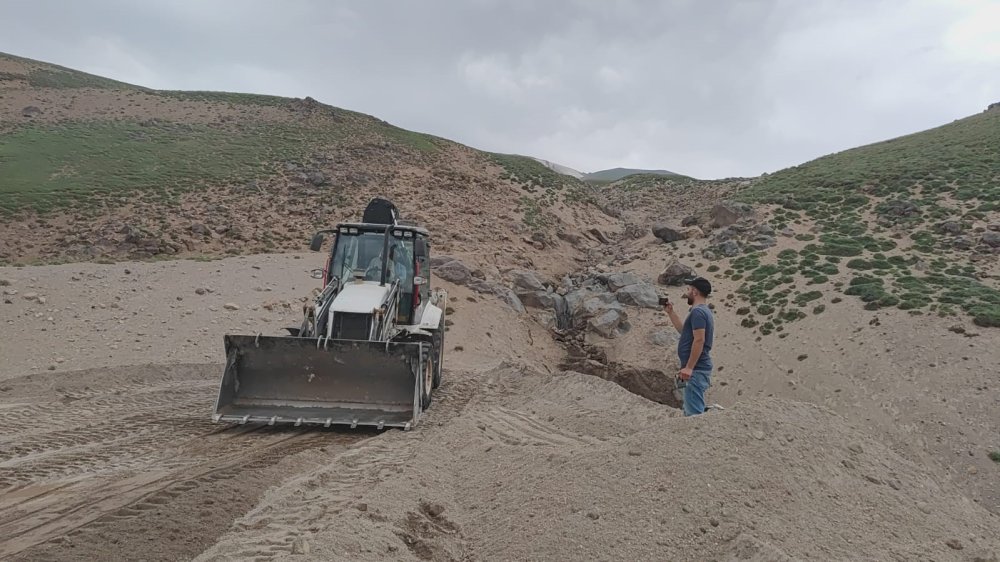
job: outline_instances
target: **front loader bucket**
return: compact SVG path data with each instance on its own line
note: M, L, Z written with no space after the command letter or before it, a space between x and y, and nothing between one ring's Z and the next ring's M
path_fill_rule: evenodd
M307 424L364 426L409 428L416 424L421 412L421 398L424 382L421 367L428 359L429 345L419 343L396 343L342 340L327 340L324 344L313 338L225 335L227 361L213 419L217 421L244 423L250 422Z

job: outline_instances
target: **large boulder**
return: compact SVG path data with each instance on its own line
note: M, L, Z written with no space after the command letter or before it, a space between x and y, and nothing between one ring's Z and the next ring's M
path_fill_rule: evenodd
M727 240L712 248L718 253L726 257L733 257L738 255L742 252L739 243L735 240Z
M684 227L694 226L698 224L698 217L691 215L693 216L688 216L684 218L681 222L681 226Z
M657 224L652 227L652 233L662 241L668 243L684 240L686 236L682 230L660 223L662 224Z
M654 286L647 283L637 283L619 289L615 294L618 301L623 304L653 309L659 308L659 296Z
M439 278L457 284L464 285L468 283L473 279L471 270L465 264L458 260L453 260L445 263L433 269Z
M753 209L749 204L730 201L723 201L713 206L710 215L712 219L712 225L718 227L728 226L738 222L743 218L752 217L754 213Z
M625 313L614 309L607 309L599 314L588 319L587 323L590 330L606 338L615 338L620 332L626 319Z
M597 275L597 279L606 285L611 292L615 292L624 287L645 282L639 276L631 272L617 272L619 273L603 274Z
M515 291L519 293L542 292L546 291L546 287L536 273L528 270L514 270L509 273L512 281L512 286Z
M663 270L658 277L657 282L663 285L674 286L682 286L685 280L694 276L694 270L690 267L683 264L675 260Z

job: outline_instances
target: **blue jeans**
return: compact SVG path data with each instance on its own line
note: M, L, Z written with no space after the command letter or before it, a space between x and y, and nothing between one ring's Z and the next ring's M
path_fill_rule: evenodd
M691 377L687 382L684 389L684 395L683 408L685 417L700 414L705 412L704 394L710 385L711 370L694 370Z

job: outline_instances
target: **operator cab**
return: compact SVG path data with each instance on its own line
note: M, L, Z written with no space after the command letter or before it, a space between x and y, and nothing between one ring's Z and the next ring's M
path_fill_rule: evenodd
M420 306L428 301L430 288L429 247L429 233L421 227L402 224L392 203L382 199L373 199L365 211L363 223L342 223L335 229L336 237L324 273L323 285L338 283L337 291L350 282L374 282L391 285L398 283L400 295L397 322L400 326L413 324Z

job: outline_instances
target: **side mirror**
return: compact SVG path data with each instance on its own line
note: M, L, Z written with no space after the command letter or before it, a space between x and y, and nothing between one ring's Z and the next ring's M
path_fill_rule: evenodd
M320 232L315 234L310 244L310 251L319 251L323 244L325 237L324 233Z
M428 245L425 239L417 238L414 242L414 258L426 258L428 255Z
M323 270L319 268L311 270L310 274L313 279L322 279L324 274Z
M415 285L419 286L427 283L427 279L421 276L415 276L413 280L414 285Z

